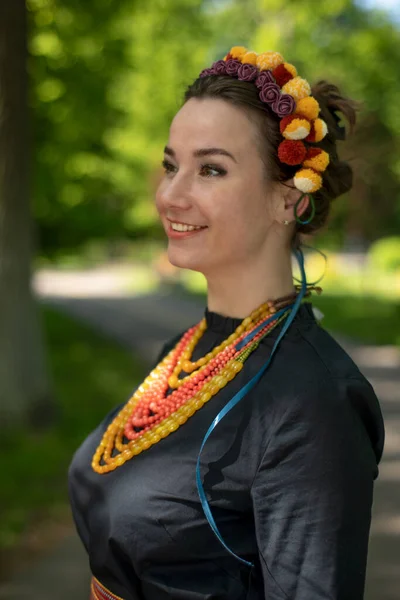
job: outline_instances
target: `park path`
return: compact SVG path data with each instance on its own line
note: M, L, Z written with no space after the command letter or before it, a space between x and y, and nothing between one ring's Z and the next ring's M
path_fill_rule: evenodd
M150 365L164 341L198 320L203 314L203 304L166 293L138 295L126 291L126 274L105 269L90 273L72 273L42 272L35 278L35 288L40 299L85 322L130 350L138 351ZM385 452L375 490L367 573L365 600L399 600L400 596L400 352L392 347L364 346L338 336L334 336L353 358L375 389L380 400L386 424L386 441ZM72 527L71 532L46 554L0 587L0 600L88 600L89 574L86 555Z

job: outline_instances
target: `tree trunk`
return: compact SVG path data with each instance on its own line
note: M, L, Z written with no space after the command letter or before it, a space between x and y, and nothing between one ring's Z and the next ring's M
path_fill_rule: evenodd
M29 203L29 140L28 127L26 51L27 28L25 0L1 0L0 5L0 422L1 428L11 424L48 422L53 402L47 370L43 343L37 308L31 288L31 262L33 250L33 229Z

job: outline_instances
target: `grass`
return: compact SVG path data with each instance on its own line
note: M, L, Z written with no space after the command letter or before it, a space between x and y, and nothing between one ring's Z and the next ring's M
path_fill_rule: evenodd
M48 354L59 416L57 424L49 430L40 434L27 429L9 431L1 438L0 467L2 478L0 497L0 512L2 516L2 525L0 533L0 549L2 553L16 546L32 524L40 520L51 521L68 511L67 484L67 470L73 453L88 434L114 406L127 399L134 388L145 376L145 366L114 343L105 339L88 328L50 308L42 307L48 347Z

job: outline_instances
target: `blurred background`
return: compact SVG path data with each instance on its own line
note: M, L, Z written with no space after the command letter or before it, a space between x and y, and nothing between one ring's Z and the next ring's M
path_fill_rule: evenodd
M323 314L322 325L336 336L374 386L382 404L387 430L385 455L376 484L365 599L370 600L400 599L400 76L400 3L387 0L167 0L14 0L0 5L0 600L88 598L88 561L74 532L67 500L66 474L73 452L110 409L125 399L144 376L164 341L202 317L205 301L205 282L201 275L173 268L165 256L166 241L154 208L154 192L162 171L161 162L171 120L180 106L185 89L203 68L225 55L232 45L244 45L258 52L276 49L311 83L322 77L336 84L347 95L363 103L356 134L339 145L339 153L353 165L355 176L353 191L335 201L329 227L307 243L327 254L327 264L315 250L306 250L307 277L312 281L324 274L322 295L314 298L314 306Z

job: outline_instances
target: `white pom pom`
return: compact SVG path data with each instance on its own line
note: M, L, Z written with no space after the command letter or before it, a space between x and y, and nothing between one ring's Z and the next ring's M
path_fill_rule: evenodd
M286 130L283 134L283 137L290 140L299 140L304 139L309 135L310 131L310 129L303 126L299 126L296 130L290 132L286 132Z
M314 191L314 184L310 179L302 177L296 177L295 175L294 180L295 187L304 193L310 193Z

